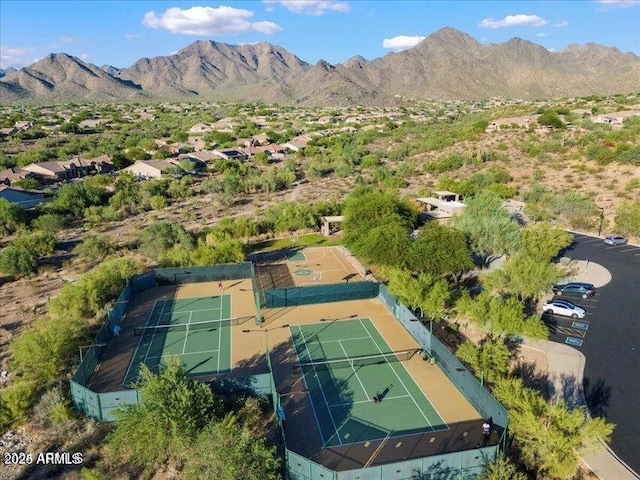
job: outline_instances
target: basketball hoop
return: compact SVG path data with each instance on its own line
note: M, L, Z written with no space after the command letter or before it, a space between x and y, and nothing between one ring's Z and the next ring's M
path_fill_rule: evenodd
M312 274L312 278L317 284L320 283L322 276L321 272L317 271L314 271Z

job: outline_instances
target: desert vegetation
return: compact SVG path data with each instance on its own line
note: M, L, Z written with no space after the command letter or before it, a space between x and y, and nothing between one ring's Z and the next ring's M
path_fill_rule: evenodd
M540 298L564 272L552 260L573 238L566 230L617 233L640 239L640 117L629 117L618 125L596 123L597 115L638 110L640 94L530 102L493 99L477 102L417 102L393 108L300 108L255 104L101 104L2 108L0 127L12 129L19 121L33 124L0 140L0 170L109 155L115 170L62 181L35 174L9 183L35 191L46 200L30 209L0 197L0 299L2 306L0 365L8 374L0 389L0 426L3 432L17 429L42 449L71 442L87 456L83 471L58 472L71 478L107 478L165 473L169 476L238 478L239 458L251 457L243 478L278 478L281 467L267 407L256 399L216 397L186 379L178 364L158 375L146 374L142 387L150 392L136 408L122 411L113 426L96 425L78 416L70 405L67 381L77 365L77 348L89 344L129 275L154 266L186 266L243 261L252 250L278 247L278 238L318 231L322 215L345 215L343 235L327 240L313 234L303 241L344 243L408 306L425 320L435 322L442 338L512 413L513 448L487 470L486 479L502 478L500 471L562 479L577 474L579 453L595 435L607 440L613 427L598 418L588 419L581 412L548 402L543 392L519 383L513 337L547 337L537 308ZM427 221L417 199L440 189L462 194L467 208L447 225ZM243 160L217 157L200 164L188 155L238 147L262 133L270 145L292 143L281 156L258 152ZM122 170L144 159L176 159L160 178L143 178ZM206 134L189 132L196 123L212 127ZM500 123L498 119L536 117L536 121ZM178 412L176 418L159 418L157 409ZM162 392L179 388L182 397L171 400ZM136 428L136 418L151 419L145 429ZM505 260L500 269L486 269L499 257ZM167 401L192 405L192 409L176 409ZM562 452L563 462L551 459L554 452ZM224 443L224 449L209 448L214 443ZM87 119L102 120L84 128ZM540 417L546 426L540 434Z

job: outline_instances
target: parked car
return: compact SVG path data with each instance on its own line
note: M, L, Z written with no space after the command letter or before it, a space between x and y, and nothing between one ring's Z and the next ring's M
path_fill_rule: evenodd
M604 243L608 245L623 245L628 243L628 239L622 236L618 235L609 235L604 239Z
M581 319L585 317L586 313L585 309L570 302L563 300L551 300L546 302L543 306L543 311L549 314L553 314L575 318L579 318Z
M564 284L557 284L553 286L553 293L559 296L565 295L579 296L584 299L591 297L595 295L595 288L593 284L581 282L571 282Z

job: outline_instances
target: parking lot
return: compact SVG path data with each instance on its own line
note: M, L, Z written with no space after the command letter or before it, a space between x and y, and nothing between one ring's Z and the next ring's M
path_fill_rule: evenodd
M640 247L632 245L604 245L603 239L576 234L574 243L562 252L562 256L603 266L611 275L611 281L599 287L595 280L596 296L585 299L578 297L560 297L586 309L585 319L575 319L544 314L545 321L550 327L550 340L575 346L585 355L584 387L587 403L592 416L603 416L616 427L613 433L611 447L616 454L636 471L640 471L640 385L638 367L640 363ZM580 279L589 283L589 265L586 276Z

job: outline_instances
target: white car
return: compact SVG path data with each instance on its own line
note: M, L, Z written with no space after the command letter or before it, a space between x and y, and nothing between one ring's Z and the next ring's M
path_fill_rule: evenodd
M618 235L609 235L604 239L604 243L608 245L624 245L628 243L628 239L622 236Z
M543 306L543 311L549 314L553 314L575 318L584 318L586 314L586 310L584 308L577 306L570 302L563 300L551 300L546 302Z

